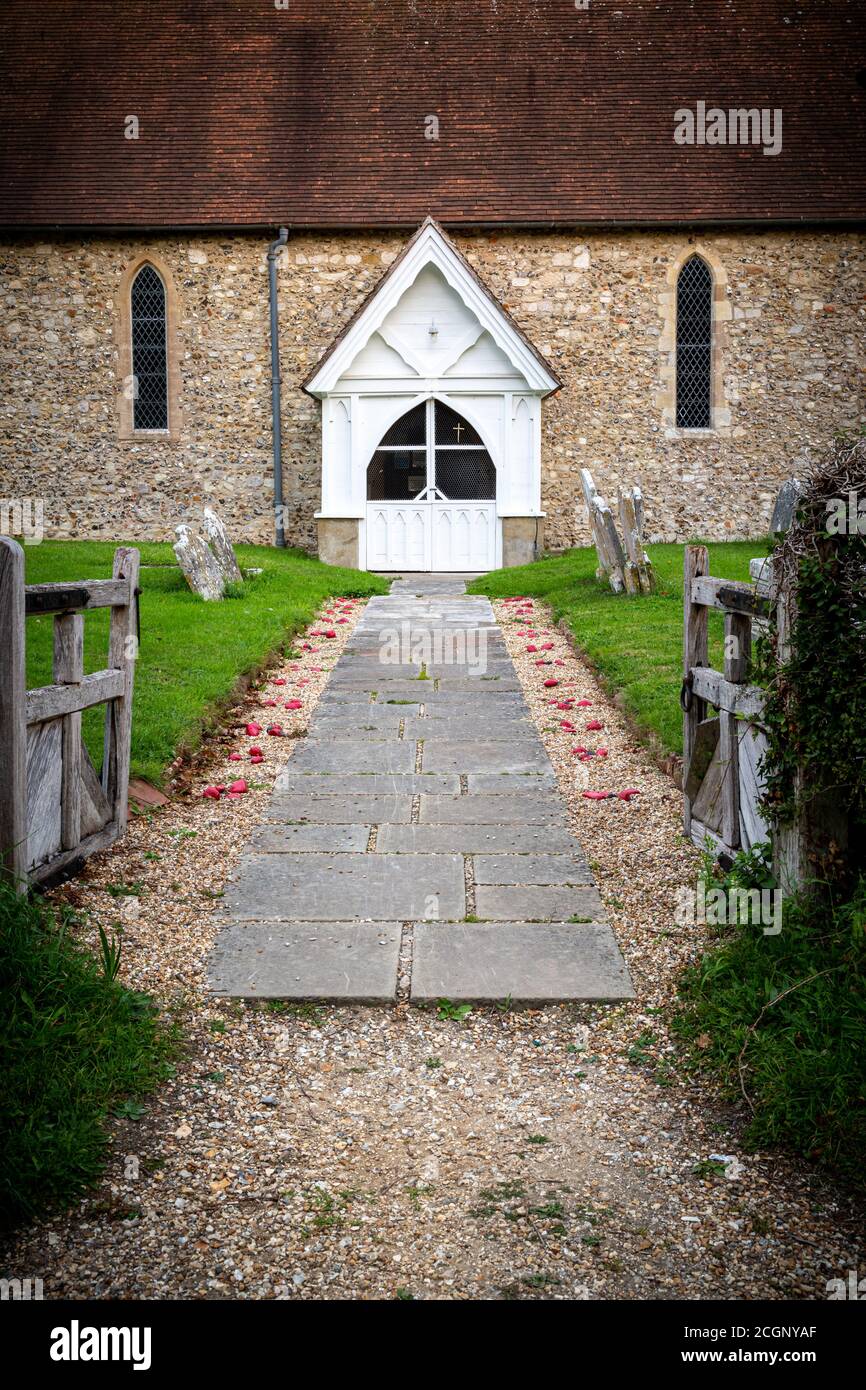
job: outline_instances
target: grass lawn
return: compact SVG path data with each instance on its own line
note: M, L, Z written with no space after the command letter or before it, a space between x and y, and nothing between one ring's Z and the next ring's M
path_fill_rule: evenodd
M492 572L471 583L469 591L497 598L526 594L550 604L556 621L564 617L576 641L613 688L623 693L627 708L641 729L655 733L666 751L682 752L682 716L679 704L682 666L683 586L683 546L678 544L648 546L659 589L651 598L617 595L594 577L597 563L595 548L577 548L527 566ZM749 559L768 553L766 541L708 543L711 575L730 579L749 581ZM722 615L710 612L710 663L719 669L722 659Z
M141 645L135 680L131 773L160 785L163 771L179 746L195 747L208 720L240 675L252 671L312 618L322 601L334 594L368 595L387 591L387 584L376 576L329 566L298 551L238 544L236 551L242 569L261 566L263 573L245 580L243 596L205 604L188 589L169 544L141 543ZM110 577L115 544L101 542L49 541L25 548L27 583ZM52 617L33 617L27 621L27 678L29 687L52 683ZM85 671L103 669L107 660L108 610L85 613ZM84 714L84 736L97 769L101 765L104 705Z

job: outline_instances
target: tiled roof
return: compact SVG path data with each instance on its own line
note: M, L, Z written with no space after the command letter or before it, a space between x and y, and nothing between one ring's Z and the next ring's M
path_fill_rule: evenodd
M282 10L269 0L4 0L0 103L0 225L52 227L408 227L431 214L447 225L571 225L609 223L856 221L864 216L863 160L866 120L862 0L590 0L586 10L567 0L292 0ZM676 145L673 113L701 102L721 108L782 108L783 149L767 157L760 147ZM138 117L139 140L124 138L125 117ZM432 115L439 120L439 140L425 139Z

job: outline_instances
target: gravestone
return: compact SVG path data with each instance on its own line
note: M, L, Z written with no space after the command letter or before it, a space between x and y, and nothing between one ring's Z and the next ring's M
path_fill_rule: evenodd
M208 602L222 599L225 580L222 569L202 536L197 532L191 530L188 524L182 523L175 528L178 539L173 547L180 567L191 590Z
M242 574L237 562L229 536L224 524L212 508L205 506L203 513L203 523L205 535L210 548L222 572L225 583L242 582Z
M771 534L786 533L792 524L798 503L804 492L805 488L803 482L795 478L790 478L782 485L777 495L773 510L770 526Z

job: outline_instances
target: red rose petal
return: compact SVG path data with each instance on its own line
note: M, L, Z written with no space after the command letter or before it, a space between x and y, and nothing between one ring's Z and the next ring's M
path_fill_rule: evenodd
M611 793L606 791L585 791L581 794L584 798L592 800L601 800L608 799L611 795Z
M248 785L244 779L240 779L232 783L229 789L229 793L240 794L246 793L248 790Z
M250 736L255 736L262 732L262 726L256 722L252 721L246 725L246 733Z
M286 684L285 678L274 678L271 684L278 686L282 686Z
M591 701L584 699L577 701L578 707L590 707L592 703Z
M600 721L597 720L587 721L586 726L587 731L595 731L602 730L604 726Z
M621 791L616 794L619 799L626 801L630 801L631 798L640 794L639 790L630 788Z
M297 710L303 708L303 702L298 699L292 699L286 702L286 708L292 710Z
M202 795L205 798L219 800L220 796L220 790L215 786L208 786L203 790Z
M238 752L233 752L229 754L229 760L237 761L238 760L242 760L242 755Z
M550 687L554 687L559 684L558 680L554 678L549 678L544 681L544 686L549 688Z

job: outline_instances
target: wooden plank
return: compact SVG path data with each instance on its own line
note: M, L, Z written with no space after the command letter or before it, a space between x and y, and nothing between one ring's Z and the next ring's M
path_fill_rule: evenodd
M760 687L749 685L738 685L725 679L721 673L709 667L698 665L692 669L693 689L694 693L707 703L734 714L750 717L760 715L764 705L764 694Z
M751 585L707 576L699 576L692 581L691 592L693 602L724 611L732 611L750 615L766 616L769 611L768 600L758 596Z
M103 789L112 809L112 817L119 835L125 832L128 814L128 790L131 744L132 710L135 664L138 656L134 594L138 586L140 559L138 549L121 547L114 552L114 578L126 581L131 601L125 606L113 608L111 618L108 665L117 669L123 678L123 693L109 707L106 718L102 780Z
M65 849L75 848L80 838L81 808L81 711L76 709L62 719L61 845ZM66 613L55 617L53 673L55 682L77 689L83 679L84 667L83 651L84 639L84 619L82 615Z
M763 792L765 781L761 767L761 759L768 746L766 736L745 723L741 723L738 730L738 759L740 786L740 840L743 848L750 849L757 844L771 839L770 829L757 804Z
M120 605L128 602L128 586L116 580L87 580L79 582L49 583L25 586L25 608L28 616L41 614L83 610Z
M724 678L734 683L742 683L746 681L751 664L752 624L750 616L738 613L724 612Z
M47 861L33 867L30 872L31 882L38 883L58 875L71 865L112 844L120 836L114 822L110 822L100 830L82 840L76 848L60 852Z
M26 889L27 845L27 803L24 629L24 556L22 548L11 538L0 536L0 712L0 872L11 879L21 893Z
M28 828L27 849L28 869L33 865L46 861L61 848L62 838L61 808L62 764L62 721L56 719L32 726L27 733L27 824Z
M97 832L111 819L111 808L105 796L98 776L86 748L82 743L80 759L81 787L81 819L80 834L83 839Z
M696 819L692 819L690 837L694 845L702 850L706 847L705 842L708 840L717 858L725 858L732 861L737 851L726 843L718 834Z
M717 749L709 764L696 794L692 800L692 816L715 832L721 834L723 815L722 803L723 795L724 771Z
M723 774L721 801L722 815L720 834L726 844L732 846L740 846L738 745L736 717L724 711L720 715L719 760Z
M117 699L125 693L125 677L123 671L107 669L83 677L78 685L56 684L27 691L25 703L27 724L32 725L45 720L68 715L105 701Z
M688 546L684 553L683 676L688 681L693 667L706 667L708 658L707 623L707 610L693 600L692 589L697 579L707 573L709 565L708 552L704 546ZM698 726L706 717L706 703L692 691L691 706L683 715L683 786L686 786ZM689 834L691 818L691 802L684 793L683 821L685 834Z
M717 716L702 721L697 727L688 774L683 783L685 793L694 804L702 782L707 773L718 746L719 736L719 721Z

